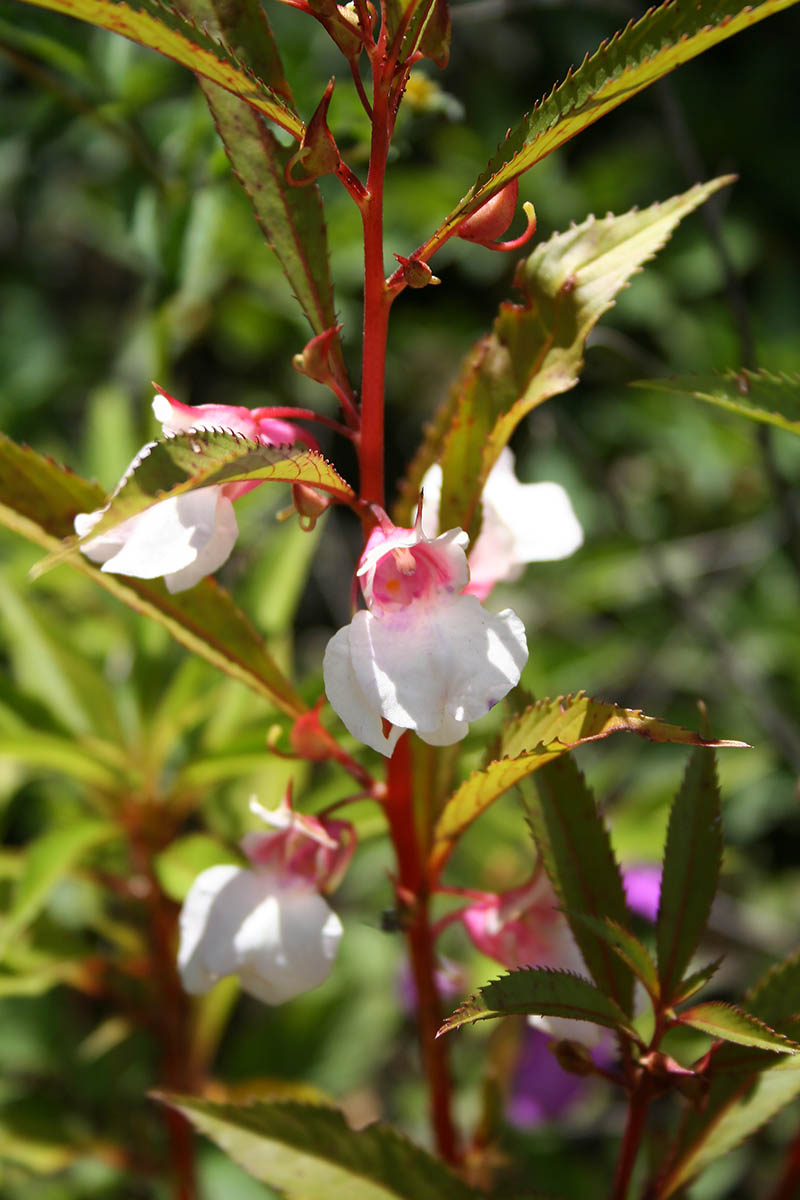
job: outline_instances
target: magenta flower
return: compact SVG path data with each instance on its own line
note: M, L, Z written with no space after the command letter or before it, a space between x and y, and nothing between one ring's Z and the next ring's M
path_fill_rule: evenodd
M205 576L217 570L228 559L239 533L232 502L260 483L255 481L202 488L162 501L81 545L82 552L94 562L102 564L101 571L149 579L163 576L168 590L173 593L189 589ZM222 430L237 433L253 441L269 446L309 440L308 435L288 422L268 416L269 410L225 405L187 406L160 392L153 400L153 410L166 436L197 430ZM77 534L82 537L92 531L106 510L78 514L73 522ZM132 462L125 475L130 473L154 443L148 443Z
M528 653L523 625L510 608L496 615L486 611L475 596L463 594L470 577L464 549L468 537L458 528L431 539L424 534L419 516L413 529L395 527L383 513L365 548L357 571L367 609L357 612L350 624L337 632L327 646L323 666L326 695L334 708L354 737L389 757L404 729L412 729L430 745L449 745L465 737L469 723L486 714L518 681Z
M279 1004L321 984L331 971L343 930L340 919L320 893L332 888L344 872L354 849L353 828L344 822L326 821L294 812L287 798L276 811L265 810L253 800L250 807L268 823L278 827L275 833L248 833L241 843L253 869L223 863L203 871L192 884L181 911L178 965L185 990L196 995L206 992L224 976L237 975L244 990L266 1004Z

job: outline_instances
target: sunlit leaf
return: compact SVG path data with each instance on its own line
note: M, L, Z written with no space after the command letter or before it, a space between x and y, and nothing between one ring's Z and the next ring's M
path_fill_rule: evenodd
M697 186L662 203L618 216L592 217L541 244L518 269L515 281L521 292L521 303L503 303L491 333L469 353L452 393L432 427L409 472L403 495L404 511L414 508L423 473L433 461L441 461L443 472L439 527L443 529L460 526L475 535L480 514L480 495L492 466L522 419L543 402L576 386L582 368L586 338L634 274L663 247L681 220L733 178L728 175Z
M687 976L682 980L673 993L673 1003L677 1004L688 1000L705 986L716 973L724 959L720 957L710 963Z
M245 64L208 34L168 5L157 0L135 0L135 6L130 6L122 0L25 0L25 2L71 16L121 35L161 53L241 98L300 140L303 133L303 123L287 104L285 98L274 91Z
M606 41L545 98L506 137L478 180L425 245L426 257L448 238L461 217L474 211L502 187L610 111L690 59L762 19L791 6L796 0L759 0L744 5L740 0L698 0L691 4L667 0Z
M482 1020L517 1014L527 1014L558 1017L589 1022L636 1036L626 1015L612 999L586 979L569 972L540 967L525 967L497 979L480 989L479 994L463 1004L442 1025L439 1034Z
M672 395L686 395L758 422L768 424L796 435L800 434L800 374L775 374L765 371L750 371L743 369L739 371L731 370L721 375L689 376L637 381L632 386L666 392Z
M745 742L708 740L693 732L646 715L637 710L625 709L610 703L593 699L580 694L539 701L508 724L502 738L498 757L482 770L474 772L446 802L435 828L434 858L437 863L443 863L459 836L493 801L528 775L577 745L605 738L615 732L631 732L655 742L707 746L745 747Z
M185 592L170 596L161 580L151 582L116 576L102 571L81 555L74 555L69 562L129 606L163 624L178 641L217 668L243 682L293 717L305 710L304 702L270 657L263 640L226 591L209 578ZM0 522L51 553L62 552L62 539L72 533L73 519L78 512L96 510L105 500L101 489L26 447L20 447L0 433Z
M183 1113L197 1129L218 1143L228 1155L258 1179L280 1190L286 1200L327 1200L339 1196L352 1200L477 1200L480 1194L451 1173L444 1165L388 1127L373 1125L359 1132L350 1129L341 1113L331 1108L293 1103L259 1103L237 1106L167 1095L158 1097Z
M621 874L613 853L608 833L591 792L571 756L565 755L542 767L525 793L525 806L538 851L565 912L584 960L597 986L628 1014L632 1014L634 976L629 964L620 958L592 924L579 920L582 913L597 918L598 925L608 916L623 925L630 921Z
M738 1044L776 1052L794 1054L800 1051L800 1044L790 1040L735 1005L717 1001L710 1001L680 1012L677 1019L682 1023L715 1037Z
M680 789L671 810L666 843L656 930L659 973L664 997L669 1003L705 930L718 882L722 858L721 803L713 751L697 749L692 755Z
M354 500L354 492L320 453L297 446L268 446L252 442L239 435L223 431L198 431L162 439L145 447L112 497L107 511L93 528L89 537L94 537L165 499L202 487L249 481L264 481L305 484L329 492L341 501Z

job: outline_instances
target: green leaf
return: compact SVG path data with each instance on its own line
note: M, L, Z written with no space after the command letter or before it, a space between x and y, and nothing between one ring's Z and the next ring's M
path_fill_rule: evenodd
M106 574L82 556L75 556L69 562L125 603L165 626L176 640L224 672L241 681L294 718L306 709L303 701L269 655L265 643L229 595L210 578L185 592L170 596L161 581L143 581ZM103 503L103 491L71 472L0 434L0 523L53 553L62 551L61 540L72 533L74 515L96 509Z
M800 374L773 374L766 371L730 370L721 375L691 376L635 381L632 386L681 395L687 395L758 422L769 424L796 435L800 434Z
M754 1132L800 1093L800 1071L797 1057L781 1056L777 1064L775 1052L728 1043L713 1053L711 1061L711 1086L701 1108L689 1110L661 1171L659 1188L653 1193L656 1200L665 1200L717 1158L723 1155ZM800 1009L800 951L771 969L745 997L748 1010L760 1021L777 1027Z
M709 1001L678 1013L677 1021L715 1037L738 1044L780 1053L796 1054L800 1049L800 1044L794 1042L735 1005L717 1001Z
M53 888L64 875L68 874L87 852L103 842L120 837L120 831L114 823L92 819L87 819L44 834L27 847L22 871L17 882L11 906L0 928L0 955L4 954L9 943L38 916Z
M124 777L119 767L111 762L104 762L98 754L110 749L108 743L99 743L98 739L68 737L46 732L31 730L9 736L0 736L0 761L15 762L32 769L64 774L86 785L108 792L117 791Z
M355 499L355 493L321 454L295 446L265 446L228 431L199 431L176 435L148 444L139 454L111 498L106 512L83 541L87 541L161 501L204 487L244 481L264 481L305 484L329 492L339 500L349 502Z
M71 16L121 35L161 53L246 101L300 141L303 134L303 123L287 104L285 98L274 91L244 63L196 25L159 0L135 0L135 8L120 0L25 0L25 2Z
M292 1103L217 1104L188 1097L162 1095L156 1097L182 1112L196 1128L216 1142L231 1158L261 1181L281 1190L287 1200L330 1200L334 1197L345 1197L349 1200L477 1200L481 1194L464 1183L441 1163L388 1127L373 1125L359 1132L351 1130L340 1112L329 1108Z
M511 130L477 181L423 248L426 258L451 235L459 220L477 209L502 187L610 111L690 59L758 21L790 7L796 0L758 0L744 5L740 0L697 0L691 4L667 0L603 43L591 57L587 56L577 71L570 70L563 82L537 104L515 129Z
M235 174L249 198L257 220L315 334L337 324L329 266L329 255L321 196L316 183L306 187L289 187L283 173L294 149L282 146L265 122L263 116L243 100L201 76L200 83ZM262 6L255 0L241 0L233 6L223 0L180 0L184 13L246 58L271 87L292 105L292 96L282 70L277 48Z
M604 738L615 732L631 732L655 742L708 746L746 747L746 742L708 740L693 732L645 715L638 710L626 709L607 702L596 700L579 693L575 695L539 701L509 723L503 735L498 756L482 770L474 772L445 803L434 830L434 855L436 863L443 865L455 842L471 823L502 794L527 776L576 746Z
M218 864L242 864L241 856L233 853L209 834L195 833L174 839L154 860L154 868L160 887L172 899L181 904L195 880L202 871Z
M705 986L716 973L724 958L720 957L686 977L682 980L673 994L673 1003L677 1004L688 1000Z
M634 977L629 964L620 958L590 924L575 918L574 914L586 914L601 923L607 915L623 926L630 923L621 875L613 853L609 837L593 796L572 758L566 755L546 765L539 771L533 788L525 789L525 806L538 851L567 917L584 960L598 987L628 1014L632 1014Z
M721 802L717 780L715 756L710 749L697 749L691 757L679 792L671 809L666 842L656 933L659 973L664 998L670 1003L705 929L718 882L722 857Z
M617 921L609 917L598 919L585 913L570 912L566 914L594 931L597 935L616 951L619 956L632 970L655 1002L658 998L660 991L657 969L650 953L638 938ZM561 762L569 761L563 758Z
M480 989L479 994L463 1004L441 1026L439 1034L482 1020L517 1014L528 1014L559 1017L590 1022L627 1033L633 1037L637 1037L625 1014L613 1000L589 981L570 972L541 967L525 967L497 979Z
M620 216L592 217L539 245L518 270L515 280L523 295L521 304L503 303L490 335L480 341L469 355L449 399L412 466L402 495L406 508L414 507L422 476L432 461L441 461L443 476L439 528L460 526L475 536L480 516L480 497L488 474L521 420L541 403L574 387L582 370L585 339L633 275L664 246L679 222L733 177L718 178L642 211L633 210Z

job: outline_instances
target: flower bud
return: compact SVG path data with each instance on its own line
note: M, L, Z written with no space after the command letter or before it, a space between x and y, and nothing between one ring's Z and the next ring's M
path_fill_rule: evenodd
M465 240L485 245L494 241L506 232L512 222L518 202L518 180L516 177L467 218L458 226L457 235Z
M439 285L442 281L433 274L428 264L420 259L408 258L395 254L394 256L401 265L404 282L413 289L420 289L430 285Z
M312 117L305 128L301 145L294 155L288 161L285 172L286 181L292 186L306 186L322 176L336 172L340 162L340 155L334 139L327 123L327 114L336 80L331 79ZM304 177L296 178L293 174L295 165L300 165L305 173Z

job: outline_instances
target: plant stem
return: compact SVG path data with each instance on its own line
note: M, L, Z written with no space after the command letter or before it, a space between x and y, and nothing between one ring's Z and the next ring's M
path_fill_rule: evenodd
M189 1038L190 1025L188 999L182 987L175 960L176 908L162 893L152 865L153 854L160 847L152 845L148 836L147 817L142 821L140 812L127 821L134 870L144 881L143 893L151 960L151 973L154 986L152 1017L161 1052L161 1083L168 1090L184 1093L196 1091ZM164 1108L163 1117L168 1138L174 1183L174 1200L195 1200L196 1194L193 1135L192 1127L182 1114L170 1108Z
M627 1200L628 1192L633 1170L638 1153L652 1096L652 1081L648 1073L643 1073L630 1093L627 1121L620 1152L611 1200Z
M361 499L384 506L384 401L386 346L391 295L385 285L383 231L383 203L385 172L393 120L389 110L388 99L390 81L384 77L381 67L382 41L373 58L374 79L372 113L372 138L366 197L361 207L364 239L364 302L361 425L359 451Z
M798 1132L790 1148L781 1177L772 1196L772 1200L794 1200L800 1193L800 1132Z
M456 1165L461 1158L458 1140L451 1113L451 1085L447 1039L437 1039L436 1034L442 1023L442 1007L435 976L436 965L434 935L430 922L430 893L426 867L422 858L414 818L410 744L410 734L401 738L389 763L386 812L398 862L397 892L401 909L408 917L406 932L417 1000L418 1033L423 1069L427 1081L431 1119L438 1152L445 1161Z

